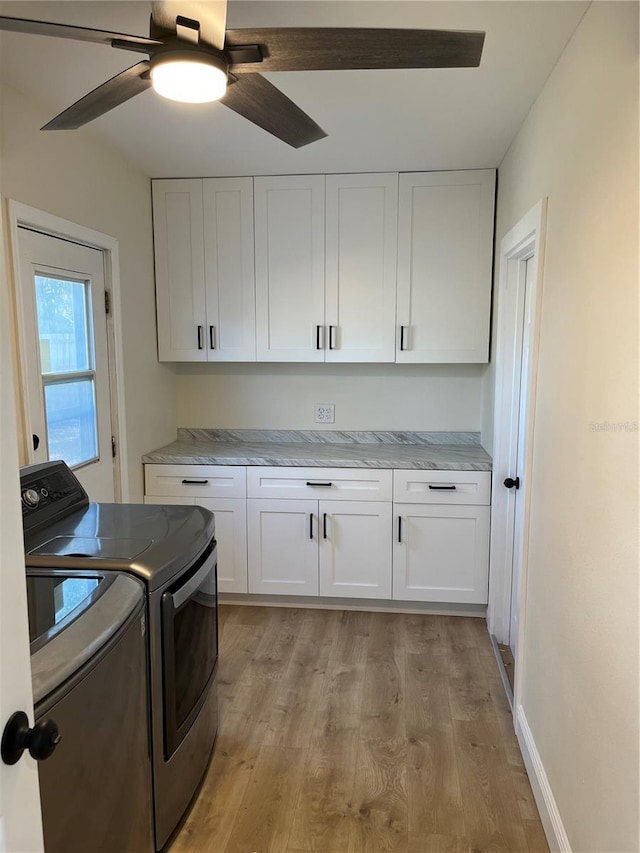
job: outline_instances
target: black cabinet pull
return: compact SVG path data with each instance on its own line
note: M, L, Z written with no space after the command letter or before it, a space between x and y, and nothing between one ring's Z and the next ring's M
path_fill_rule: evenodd
M208 479L199 479L201 480L193 479L183 479L181 484L190 485L205 485L209 483Z
M210 324L209 329L209 341L210 349L214 350L216 348L215 337L215 326Z
M323 513L323 539L327 540L327 513Z
M400 515L398 518L398 543L402 543L402 518Z
M456 485L433 485L429 484L429 490L448 491L456 491Z
M197 329L197 333L198 349L201 350L204 348L203 337L203 326L198 324Z
M313 541L313 513L310 513L309 522L309 539Z
M324 327L320 325L316 325L316 349L319 350L324 349L323 344L321 344L321 331Z
M334 333L336 328L335 326L331 325L329 325L329 349L331 350L335 349Z
M306 485L310 487L330 487L332 486L332 482L314 482L308 481L307 480Z
M403 351L405 350L405 330L407 327L401 324L400 329L400 350Z

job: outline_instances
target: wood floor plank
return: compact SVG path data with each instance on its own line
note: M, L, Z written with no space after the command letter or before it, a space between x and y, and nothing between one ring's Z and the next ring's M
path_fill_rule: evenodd
M483 620L458 617L234 606L224 605L221 621L219 674L220 722L216 752L191 813L171 845L171 853L464 853L549 853L514 731L512 718Z
M278 853L287 848L291 827L291 819L301 786L306 754L305 750L279 747L262 746L258 755L229 840L219 853L247 853L252 850L258 853Z
M354 820L350 824L348 853L383 853L405 851L408 843L408 811L406 781L406 739L400 737L393 739L361 739L359 744L353 801Z

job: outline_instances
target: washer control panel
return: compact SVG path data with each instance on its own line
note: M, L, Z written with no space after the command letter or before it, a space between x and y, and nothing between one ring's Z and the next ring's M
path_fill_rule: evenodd
M21 496L23 524L25 531L34 529L43 524L51 524L71 513L88 505L88 496L74 474L63 461L55 461L25 467L20 470Z

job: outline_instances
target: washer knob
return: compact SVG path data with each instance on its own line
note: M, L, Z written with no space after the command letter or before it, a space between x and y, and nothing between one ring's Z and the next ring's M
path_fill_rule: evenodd
M29 507L34 508L38 506L40 500L40 496L38 492L34 489L26 489L22 494L22 498L25 504Z

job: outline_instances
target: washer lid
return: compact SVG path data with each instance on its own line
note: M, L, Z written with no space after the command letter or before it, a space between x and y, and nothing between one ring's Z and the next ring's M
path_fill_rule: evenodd
M30 551L30 554L42 556L62 556L80 558L118 560L131 561L150 547L154 541L150 539L123 539L99 537L56 536Z

